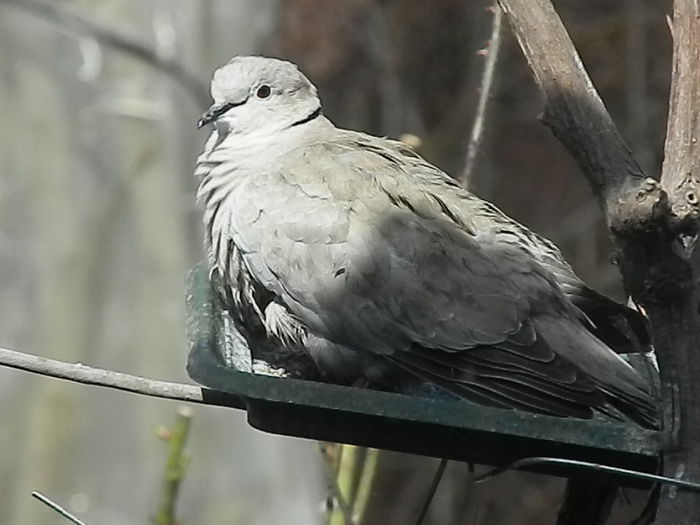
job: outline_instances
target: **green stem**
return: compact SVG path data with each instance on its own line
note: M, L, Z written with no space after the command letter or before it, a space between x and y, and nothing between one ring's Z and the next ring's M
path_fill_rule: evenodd
M193 412L190 407L178 407L176 423L169 438L169 451L164 474L159 508L155 520L155 525L176 525L175 508L181 483L184 478L188 462L186 447Z
M347 511L351 508L350 503L353 498L354 484L355 473L357 469L358 447L353 445L342 445L342 452L340 457L340 461L337 473L337 483L340 495L342 499L347 505L348 509L344 512L339 504L332 514L328 525L352 525L352 513Z
M324 460L324 472L329 492L332 497L333 504L329 509L327 525L351 525L352 521L352 512L349 504L339 486L339 479L341 467L341 463L344 450L344 445L322 442L318 442L319 448Z
M358 484L357 492L353 506L353 513L354 523L360 525L362 524L374 478L377 468L379 454L379 450L369 448L366 452L365 459Z

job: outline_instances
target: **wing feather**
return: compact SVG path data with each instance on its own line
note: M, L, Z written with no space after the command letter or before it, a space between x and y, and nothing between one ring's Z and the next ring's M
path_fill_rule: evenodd
M542 413L590 417L592 407L605 412L608 397L615 406L649 422L654 404L642 379L581 325L581 314L566 297L554 274L524 247L480 225L486 219L467 215L476 198L448 181L444 174L418 157L404 154L402 146L386 147L388 142L340 131L337 140L327 140L287 153L244 183L245 188L227 209L232 238L249 273L313 333L343 347L384 356L386 360L459 396L496 406L521 408Z

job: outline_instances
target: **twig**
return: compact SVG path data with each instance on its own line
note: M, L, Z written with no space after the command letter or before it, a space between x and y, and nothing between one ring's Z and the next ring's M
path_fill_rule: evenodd
M379 449L368 448L365 457L359 481L356 495L352 510L353 514L354 523L362 525L364 517L377 468L379 453Z
M610 229L628 232L646 230L663 200L656 181L647 178L631 154L597 92L565 28L549 0L497 0L511 25L544 98L543 120L576 161L586 177L605 215Z
M354 491L356 487L355 478L355 474L358 469L358 462L360 447L343 443L340 447L341 453L336 475L336 482L340 499L345 505L345 509L339 504L332 513L329 522L330 525L353 525L352 503L354 499Z
M492 29L488 46L485 51L486 57L480 87L479 97L467 150L465 165L459 179L462 186L468 187L475 164L483 133L488 103L492 89L495 67L498 60L501 40L502 12L500 6L496 5L492 8L493 12Z
M328 488L331 493L344 521L345 525L350 525L353 523L352 518L352 511L348 502L339 487L337 477L336 460L328 452L325 447L329 444L318 442L319 448L324 460L324 472ZM334 518L336 509L331 509L331 520Z
M42 375L90 385L98 386L155 397L205 404L219 404L210 400L205 400L200 387L184 384L154 380L114 371L91 367L78 363L73 364L6 349L0 347L0 366L5 366Z
M155 525L176 525L175 507L181 483L184 477L189 459L186 450L187 440L191 425L193 410L189 407L183 406L178 408L176 422L172 432L168 437L169 441L169 452L164 475L160 506L155 519Z
M423 523L438 487L443 477L444 472L448 462L448 459L441 459L425 499L423 506L415 523L415 525L421 525Z
M662 170L661 184L672 198L672 211L678 221L697 220L700 206L699 198L700 172L697 166L697 159L700 152L700 145L698 141L700 106L700 68L698 68L697 57L700 50L700 21L695 14L695 4L689 0L675 0L671 24L673 40L673 64L669 105L669 112Z
M86 525L86 523L80 520L75 516L53 501L46 496L41 493L37 491L32 491L31 496L37 499L51 508L59 514L76 525Z
M209 99L207 87L199 78L184 68L178 61L165 58L160 56L152 49L142 44L130 40L119 34L57 7L52 3L30 0L0 0L0 2L15 7L63 27L72 32L89 35L104 45L125 53L149 65L171 77L187 91L200 107L204 108L209 105Z

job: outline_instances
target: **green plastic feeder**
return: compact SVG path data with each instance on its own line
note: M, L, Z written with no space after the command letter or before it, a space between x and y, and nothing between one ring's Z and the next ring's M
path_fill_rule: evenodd
M192 379L205 387L204 396L214 402L246 411L249 424L258 429L277 434L352 444L496 466L502 466L524 458L543 456L572 459L651 473L656 472L658 464L659 434L633 424L605 419L579 420L487 407L463 400L439 399L343 386L307 380L256 373L251 355L256 355L222 310L209 282L207 267L201 263L190 272L187 282L187 321L189 348L187 371ZM639 487L647 483L626 477L553 465L543 465L529 469L567 477L591 476L619 485ZM648 373L649 366L640 371Z

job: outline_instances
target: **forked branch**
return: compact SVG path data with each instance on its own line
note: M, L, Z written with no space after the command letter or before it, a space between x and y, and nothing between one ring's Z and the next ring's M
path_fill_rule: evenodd
M631 154L593 85L567 32L549 0L498 0L516 36L544 98L543 120L575 159L586 177L607 219L608 224L613 230L642 229L658 215L657 210L664 202L654 180L647 178Z
M697 355L697 343L700 339L700 322L694 273L690 260L698 230L700 171L698 137L700 130L700 12L697 0L675 0L671 25L674 47L669 119L661 184L645 176L627 148L594 88L564 27L549 0L499 0L533 72L545 100L544 120L578 163L597 197L616 242L620 266L627 291L647 311L660 369L664 420L663 469L666 476L687 480L700 479L700 381L700 360ZM700 501L695 497L665 489L660 498L656 524L692 524L700 522Z

